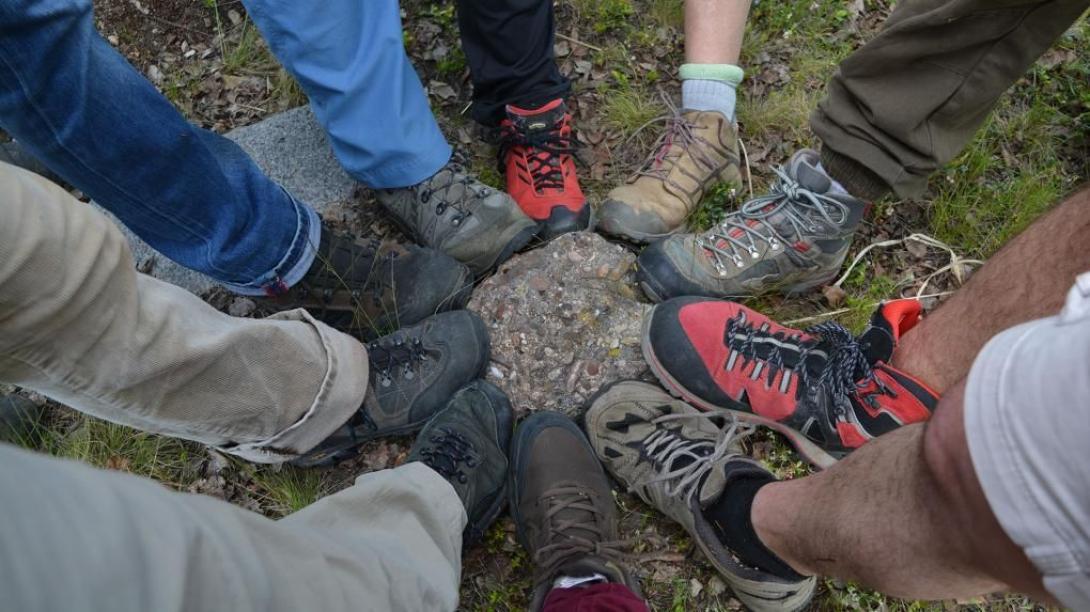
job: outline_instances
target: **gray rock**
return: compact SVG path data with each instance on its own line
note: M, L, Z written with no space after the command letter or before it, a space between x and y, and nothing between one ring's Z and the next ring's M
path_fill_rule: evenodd
M468 307L479 314L489 327L492 343L492 361L488 378L507 392L517 412L558 410L574 416L581 411L587 399L605 384L624 378L648 378L648 372L640 350L641 321L651 305L645 303L634 281L635 255L593 233L567 234L538 249L514 257L476 289Z
M240 145L268 175L299 199L310 204L326 218L341 219L351 216L357 200L358 183L343 170L335 158L324 133L308 107L300 107L275 115L255 124L234 130L226 136ZM198 294L204 294L216 285L215 281L201 274L182 267L155 251L111 215L113 221L121 227L131 246L138 268L156 277Z

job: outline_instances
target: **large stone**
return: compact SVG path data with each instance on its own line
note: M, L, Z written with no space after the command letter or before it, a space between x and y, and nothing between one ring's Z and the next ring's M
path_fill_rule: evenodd
M325 134L308 107L300 107L270 117L258 123L231 131L226 136L240 145L265 173L299 199L309 204L325 217L336 219L351 215L353 203L357 201L358 183L345 172L335 158ZM180 266L154 250L111 215L113 219L123 230L131 246L138 268L158 278L180 286L196 294L203 294L216 285L215 281L203 275Z
M492 343L492 362L488 378L508 393L517 411L558 410L573 416L581 411L587 399L605 384L621 379L647 377L647 368L640 351L641 322L650 305L639 301L644 298L634 283L634 254L592 233L567 234L538 249L514 257L477 288L468 308L479 313L489 327Z

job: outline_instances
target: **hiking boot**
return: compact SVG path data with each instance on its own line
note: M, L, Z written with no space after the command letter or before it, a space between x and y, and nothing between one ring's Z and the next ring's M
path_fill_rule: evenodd
M0 441L16 444L24 444L30 441L41 422L46 409L28 398L12 393L8 394L0 394Z
M836 322L827 322L802 330L783 327L761 314L734 302L695 297L674 299L654 307L645 320L642 342L644 355L653 373L671 393L704 410L728 409L744 420L767 426L785 435L805 459L817 466L826 467L869 440L900 426L929 419L939 396L920 381L889 365L897 340L919 320L920 306L917 300L898 300L885 303L877 309L867 329L857 338Z
M770 193L747 202L705 234L672 236L649 245L638 258L638 278L645 293L655 302L685 295L716 297L744 297L776 291L788 294L797 294L828 284L838 273L851 244L852 237L864 214L865 203L849 195L831 192L831 179L818 168L819 155L810 149L796 152L785 168L776 168L777 180Z
M498 516L506 500L508 454L514 421L514 416L508 399L500 389L483 380L476 380L459 390L439 413L427 423L412 446L407 462L422 461L451 483L466 509L468 521L463 533L463 550L479 540Z
M431 177L411 187L376 190L376 198L393 216L404 232L420 244L443 252L463 263L478 277L492 270L528 243L538 232L537 225L525 215L508 195L496 190L465 174L459 165L452 161Z
M804 608L812 596L817 581L812 577L785 577L742 564L720 540L704 512L717 501L730 483L733 469L739 467L763 470L758 463L742 455L740 440L749 431L724 411L713 413L701 412L682 402L673 399L658 387L637 381L622 381L598 393L586 415L586 429L592 446L609 473L644 501L683 526L718 572L724 577L738 599L750 609L757 611L790 611Z
M511 512L520 542L530 555L534 565L534 588L530 610L540 610L555 581L561 577L623 584L638 593L638 583L623 566L623 543L618 541L616 512L610 484L593 450L582 431L568 418L556 412L537 412L521 423L516 433L511 456L512 468L510 476Z
M359 240L349 235L334 234L323 225L317 253L314 262L302 280L280 295L259 300L264 307L273 310L305 308L317 318L340 330L367 340L401 327L414 324L436 313L463 308L470 298L474 280L468 268L441 252L412 245L381 244L377 239Z
M541 225L541 240L548 240L564 233L588 230L592 222L592 213L579 184L573 156L576 148L572 133L571 118L563 99L557 99L537 109L527 110L507 105L507 118L501 122L501 137L498 155L501 168L505 174L507 190L527 216Z
M305 467L330 464L353 455L357 447L369 440L381 437L409 434L419 429L444 406L456 390L484 374L489 362L489 338L484 323L470 311L461 310L436 315L415 326L394 332L367 345L369 365L369 385L363 404L347 422L316 447L292 463Z
M651 154L639 169L627 179L626 183L611 190L600 210L599 230L616 237L642 244L685 230L688 218L709 190L720 184L726 184L736 191L741 185L736 127L724 115L714 111L685 111L674 116Z

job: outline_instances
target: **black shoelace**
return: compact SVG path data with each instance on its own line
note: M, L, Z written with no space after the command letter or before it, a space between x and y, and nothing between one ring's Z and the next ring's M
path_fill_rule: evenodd
M441 427L438 432L430 435L429 440L431 447L422 450L421 457L424 463L448 480L455 480L461 484L465 484L468 478L463 469L467 468L471 469L477 466L479 462L479 458L472 443L461 434L449 428Z
M547 189L563 189L564 181L561 155L574 155L577 150L573 138L562 134L560 119L547 129L526 130L512 125L505 125L501 133L501 137L497 158L502 173L506 157L513 148L524 147L528 149L528 167L535 190L540 191Z
M439 195L435 208L435 216L443 216L449 209L456 211L450 218L450 223L457 226L473 213L467 206L467 198L481 199L485 194L480 193L472 187L472 180L454 166L452 162L438 174L444 174L444 179L436 178L417 185L411 188L417 192L419 201L426 206L434 196ZM452 188L462 185L461 196L456 202L449 199Z
M824 390L835 399L830 404L838 414L846 409L848 397L873 383L877 386L877 392L896 397L896 393L876 377L873 367L866 355L866 347L848 329L836 322L826 322L804 329L806 334L814 336L819 340L803 340L799 335L769 334L772 342L764 342L757 336L766 330L757 330L742 312L729 320L724 335L724 344L746 360L757 360L767 365L764 375L767 387L782 369L784 378L780 385L781 393L789 387L786 381L793 371L799 376L800 382L804 387ZM798 347L794 370L786 368L784 362L784 352L791 345ZM757 355L757 346L764 343L768 352L763 358ZM727 367L733 367L734 361L728 358Z
M370 343L367 347L370 364L379 386L386 387L393 383L395 378L410 379L415 377L416 367L426 359L427 354L420 340L415 338L407 342L400 339L392 341Z
M376 305L381 305L382 294L393 285L390 277L391 262L397 257L397 253L391 252L382 257L382 261L376 261L381 244L376 238L369 239L361 245L350 235L326 238L330 241L325 253L318 253L316 261L321 264L320 268L303 279L295 289L300 300L314 296L325 304L331 304L337 291L347 290L354 306L359 307L361 299L367 294ZM366 275L361 284L354 278L356 269L363 267Z

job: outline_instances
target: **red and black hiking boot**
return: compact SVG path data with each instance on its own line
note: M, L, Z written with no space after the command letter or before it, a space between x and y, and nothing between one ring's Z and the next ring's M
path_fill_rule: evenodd
M589 229L591 225L591 210L579 185L574 162L575 142L572 134L571 119L563 99L557 99L537 109L527 110L507 105L507 118L501 122L501 138L499 150L499 162L506 177L506 189L527 216L538 222L542 230L539 236L542 240L548 240L562 234Z
M880 305L866 330L856 338L839 323L827 322L800 331L782 326L760 313L734 302L698 297L680 297L655 306L644 322L643 353L655 375L671 393L704 410L725 408L735 412L740 419L768 426L786 436L807 461L825 468L869 440L901 426L930 418L939 396L919 380L888 365L898 339L917 323L921 310L918 300L894 300Z

